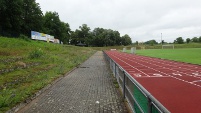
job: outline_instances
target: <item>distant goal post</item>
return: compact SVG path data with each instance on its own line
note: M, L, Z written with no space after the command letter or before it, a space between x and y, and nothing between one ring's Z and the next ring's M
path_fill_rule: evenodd
M165 44L167 45L162 45L162 49L174 49L174 44Z

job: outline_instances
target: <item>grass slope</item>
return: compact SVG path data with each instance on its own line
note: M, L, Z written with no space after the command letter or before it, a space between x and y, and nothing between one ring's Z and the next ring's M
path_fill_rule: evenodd
M197 64L201 65L201 48L188 48L186 49L157 49L141 50L137 50L137 54L140 55L155 57L160 58L172 60L183 62L191 63L193 64Z
M89 48L71 46L55 44L43 42L28 40L10 38L0 37L0 113L8 110L17 104L25 100L30 97L39 90L57 78L63 75L84 61L96 51Z

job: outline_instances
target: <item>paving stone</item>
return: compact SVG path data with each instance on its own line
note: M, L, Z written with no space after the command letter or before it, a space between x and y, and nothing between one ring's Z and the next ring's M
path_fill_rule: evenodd
M56 83L46 91L40 96L21 110L18 112L25 113L127 113L126 107L122 101L122 97L119 93L117 88L114 87L113 80L109 68L106 63L102 52L98 51L86 61L76 69L62 79Z

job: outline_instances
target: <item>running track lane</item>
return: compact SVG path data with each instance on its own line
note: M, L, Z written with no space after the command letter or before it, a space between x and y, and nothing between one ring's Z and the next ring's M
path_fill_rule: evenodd
M149 57L130 54L118 52L119 51L105 51L107 55L111 58L123 68L136 80L146 89L171 112L174 113L201 113L201 66L185 63L168 60L161 59Z

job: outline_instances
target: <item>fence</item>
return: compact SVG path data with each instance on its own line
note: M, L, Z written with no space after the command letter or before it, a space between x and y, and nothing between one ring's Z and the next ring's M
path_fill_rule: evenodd
M130 107L133 112L134 113L170 113L166 108L151 95L146 89L142 86L128 73L119 65L104 52L105 59L109 62L110 68L111 69L113 73L115 78L116 78L123 93L123 97L127 100Z

